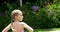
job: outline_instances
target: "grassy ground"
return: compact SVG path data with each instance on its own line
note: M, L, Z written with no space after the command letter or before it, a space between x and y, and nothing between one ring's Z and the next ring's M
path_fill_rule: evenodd
M60 32L60 28L51 28L49 29L34 29L34 32ZM26 29L25 32L28 32Z

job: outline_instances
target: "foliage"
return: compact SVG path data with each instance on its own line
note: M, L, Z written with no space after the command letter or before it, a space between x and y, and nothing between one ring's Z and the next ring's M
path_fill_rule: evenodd
M11 21L10 22L11 18L10 15L12 10L16 9L20 9L23 13L24 19L23 21L25 22L30 26L36 29L36 28L40 29L38 28L47 28L56 27L60 27L60 4L55 3L55 2L52 4L48 4L48 5L44 7L44 3L43 5L44 0L38 0L37 4L38 3L37 5L40 7L37 13L36 14L32 13L35 11L32 10L32 6L36 4L35 3L31 4L33 3L26 2L25 5L24 3L22 7L20 7L19 3L15 2L15 3L4 2L0 7L0 11L1 10L3 15L1 16L0 17L0 22L1 20L0 25L0 31L8 25ZM55 1L56 0L54 0L54 1ZM41 1L43 2L40 2Z

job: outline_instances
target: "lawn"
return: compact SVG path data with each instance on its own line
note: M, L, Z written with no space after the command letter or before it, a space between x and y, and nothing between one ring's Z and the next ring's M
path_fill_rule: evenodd
M60 32L60 28L50 28L48 29L34 29L34 32ZM25 32L28 32L26 29Z

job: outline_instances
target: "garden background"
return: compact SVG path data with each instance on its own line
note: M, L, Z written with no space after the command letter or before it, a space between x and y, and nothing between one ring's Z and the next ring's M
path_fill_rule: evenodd
M15 9L20 9L23 13L24 18L23 22L25 22L33 28L35 29L33 30L37 30L35 32L38 30L36 29L48 29L49 30L51 28L60 28L60 0L22 0L22 4L23 3L21 8L20 6L20 1L18 0L0 0L0 31L2 31L11 21L11 16L10 18L11 11L13 11ZM38 10L35 11L32 7L35 5L39 6L38 7ZM35 13L34 14L34 12L35 12Z

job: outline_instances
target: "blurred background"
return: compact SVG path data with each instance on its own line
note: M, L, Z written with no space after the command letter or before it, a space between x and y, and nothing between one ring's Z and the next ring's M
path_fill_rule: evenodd
M53 30L51 29L56 29L60 30L60 0L20 0L22 1L18 0L0 0L0 31L2 31L11 21L11 16L10 18L11 12L15 9L19 9L23 12L23 16L24 16L23 22L26 22L27 24L33 28L34 28L35 32L39 32L47 30L48 31ZM10 29L9 31L11 31ZM26 32L27 32L27 31L26 30Z

